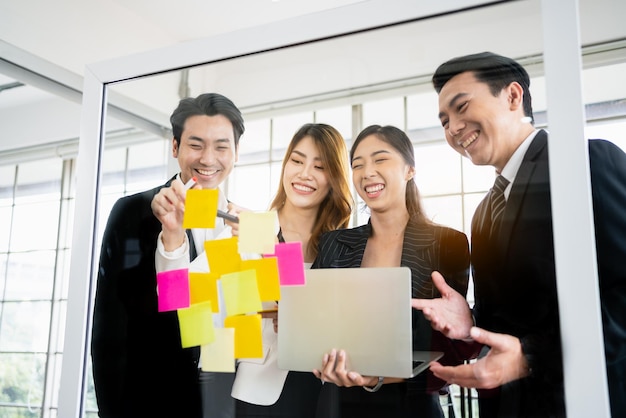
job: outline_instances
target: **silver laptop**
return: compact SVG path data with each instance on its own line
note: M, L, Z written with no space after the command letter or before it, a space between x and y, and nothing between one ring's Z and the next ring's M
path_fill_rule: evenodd
M382 376L406 378L413 377L428 368L429 363L441 357L443 352L413 352L412 347L411 276L410 269L405 267L388 268L306 269L306 284L302 286L282 286L278 312L278 365L281 369L299 371L310 371L321 368L323 355L333 349L343 349L347 352L348 369L367 376Z

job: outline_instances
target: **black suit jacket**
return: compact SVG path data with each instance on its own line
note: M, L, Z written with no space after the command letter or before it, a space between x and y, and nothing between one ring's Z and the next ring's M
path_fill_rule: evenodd
M502 416L541 417L565 415L560 331L556 285L548 159L547 133L540 130L527 150L514 182L504 211L498 236L490 240L482 227L486 209L486 199L477 207L472 224L472 263L476 302L474 312L478 327L519 337L533 371L531 376L508 384L495 391L482 391L481 417ZM613 416L626 416L624 397L624 379L626 363L626 316L622 313L626 302L626 228L626 155L615 146L605 141L593 140L589 142L593 202L602 310ZM571 277L571 285L576 286L576 277Z
M91 348L95 389L100 417L184 417L199 417L201 413L201 403L198 382L198 368L199 348L182 349L179 326L176 312L158 312L157 305L155 261L156 242L162 226L151 210L151 201L161 187L119 199L115 204L110 214L102 241L93 319Z
M410 220L405 231L401 261L401 265L410 268L412 279L412 298L433 298L441 296L432 282L431 275L432 271L438 271L443 275L450 286L463 295L467 292L469 272L469 247L466 235L453 229L437 225L421 225ZM356 228L332 231L323 235L320 241L318 255L311 268L351 268L360 267L366 245L372 229L371 223ZM461 358L449 340L438 332L433 330L421 311L413 310L413 350L422 350L445 351L445 356L440 360L445 364L459 364ZM425 391L436 391L445 384L429 371L411 379L412 390Z

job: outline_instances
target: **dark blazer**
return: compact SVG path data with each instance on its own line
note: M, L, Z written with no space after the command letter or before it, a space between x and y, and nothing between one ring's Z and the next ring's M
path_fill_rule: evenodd
M490 240L482 227L487 208L485 199L477 208L472 223L472 262L475 297L474 315L478 326L491 331L509 334L519 337L532 370L531 376L505 385L494 391L481 391L481 417L507 416L531 417L565 416L564 403L562 360L554 256L548 160L547 133L540 130L527 150L512 187L504 212L498 236ZM589 146L602 310L613 416L626 416L624 396L624 372L626 365L626 316L622 312L626 303L626 270L623 266L626 254L626 155L615 146L605 141L590 141ZM574 286L576 278L571 278Z
M198 382L199 348L185 349L181 347L180 332L176 311L158 313L157 304L155 262L156 242L162 226L151 210L151 201L161 187L119 199L115 204L110 214L102 241L93 319L91 350L94 382L100 417L175 417L201 417L201 403Z
M467 293L469 269L469 247L466 235L453 229L437 225L422 225L410 220L405 231L401 261L401 265L410 268L412 275L412 298L434 298L440 296L431 279L431 273L436 270L442 273L449 285L463 295ZM328 232L322 236L319 246L319 253L311 268L351 268L360 267L368 238L371 234L372 227L369 223L359 227ZM444 351L446 355L440 360L445 364L459 364L461 360L450 340L438 332L433 330L421 311L413 310L413 350L427 350ZM407 393L411 394L438 391L445 383L434 377L431 372L427 371L410 380L407 386ZM372 400L383 391L372 394L356 388L360 392L366 395L365 399ZM392 411L386 411L385 416L392 416ZM430 416L422 410L423 416Z

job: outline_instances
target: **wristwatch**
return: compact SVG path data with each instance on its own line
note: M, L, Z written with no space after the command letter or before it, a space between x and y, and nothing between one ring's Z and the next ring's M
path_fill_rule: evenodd
M380 376L378 377L378 381L375 386L371 387L366 386L362 386L364 390L365 390L369 392L377 392L383 384L384 377Z

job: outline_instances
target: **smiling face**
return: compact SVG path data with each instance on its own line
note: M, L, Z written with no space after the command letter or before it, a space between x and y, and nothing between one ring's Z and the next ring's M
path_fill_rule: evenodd
M486 83L478 81L472 72L464 72L452 78L444 85L439 94L439 116L448 144L459 153L468 157L475 165L492 165L500 172L519 145L533 130L532 125L523 122L524 115L522 101L523 91L520 85L514 81L494 96Z
M181 179L185 183L194 176L202 187L208 189L215 189L226 179L232 170L237 159L238 155L235 145L233 127L229 119L220 114L212 116L198 115L189 117L185 122L179 145L173 140L173 156L178 159L181 172Z
M362 139L354 150L352 160L353 181L356 191L372 212L382 212L394 208L406 208L406 184L414 176L414 168L407 164L401 154L392 146L373 134Z
M321 203L328 195L330 190L330 186L324 164L320 156L319 150L312 137L306 136L298 142L289 156L284 168L282 180L286 195L286 205L292 205L298 208L318 208Z

